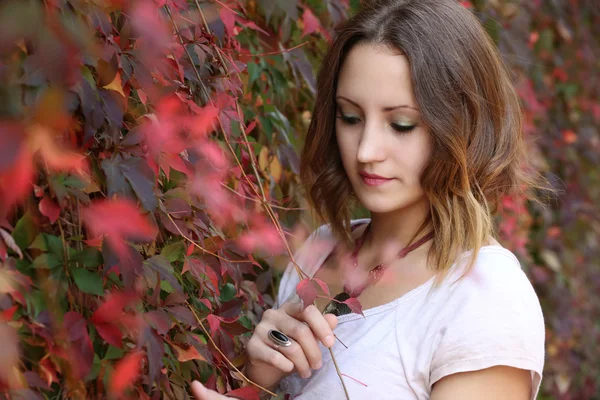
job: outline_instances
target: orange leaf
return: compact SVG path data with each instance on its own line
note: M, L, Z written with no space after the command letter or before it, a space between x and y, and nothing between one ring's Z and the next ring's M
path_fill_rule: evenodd
M50 169L55 170L81 170L84 166L85 157L82 155L71 150L65 149L64 144L57 144L56 137L49 128L41 125L34 125L30 130L31 135L30 140L30 145L33 152L39 151Z
M562 133L563 139L566 144L572 144L576 142L577 140L577 135L573 130L569 129L562 131Z
M140 375L140 363L145 354L141 351L137 351L128 354L117 363L111 376L110 389L114 394L120 395L125 389L133 384Z
M190 346L186 349L185 349L174 344L171 345L175 350L177 354L177 360L181 362L185 362L187 361L194 360L207 361L203 356L199 354L198 350L194 346Z

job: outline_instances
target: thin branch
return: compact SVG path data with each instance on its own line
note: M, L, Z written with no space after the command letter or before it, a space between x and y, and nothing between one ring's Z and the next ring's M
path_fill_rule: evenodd
M231 188L225 184L221 182L221 185L233 193L247 200L248 200L255 202L260 203L262 202L258 199L252 198L241 193ZM269 204L270 207L287 211L298 211L307 210L304 208L291 208Z
M188 241L197 248L205 253L213 256L226 262L237 263L251 263L254 261L245 259L239 260L232 260L222 257L217 254L210 251L204 248L198 244L193 240L184 234L181 230L177 225L169 213L166 214L166 215L176 228L179 233L182 237Z
M247 383L251 384L275 397L277 395L272 392L258 384L252 381L243 374L227 357L219 348L214 341L211 336L209 332L203 324L201 320L198 316L194 308L190 304L186 299L186 304L189 308L193 314L199 325L211 343L219 353L235 371L239 373Z

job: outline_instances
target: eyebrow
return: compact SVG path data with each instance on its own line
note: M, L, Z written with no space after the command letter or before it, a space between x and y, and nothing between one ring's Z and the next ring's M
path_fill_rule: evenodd
M386 107L385 106L382 110L385 112L392 111L401 108L407 108L412 109L416 111L420 111L418 109L412 106L403 104L402 104L394 106ZM342 99L346 101L359 108L361 108L359 104L343 96L337 96L336 99Z

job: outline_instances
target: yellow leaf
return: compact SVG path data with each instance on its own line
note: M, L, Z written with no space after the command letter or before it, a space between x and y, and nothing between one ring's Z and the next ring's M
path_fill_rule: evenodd
M282 173L282 167L277 157L275 156L274 156L269 166L269 169L271 174L273 178L277 183L280 181Z
M263 146L259 153L258 162L260 169L266 173L267 173L268 162L268 158L269 150L267 146Z
M121 77L119 72L118 71L112 82L105 86L103 88L116 91L124 97L126 97L123 91L122 82Z

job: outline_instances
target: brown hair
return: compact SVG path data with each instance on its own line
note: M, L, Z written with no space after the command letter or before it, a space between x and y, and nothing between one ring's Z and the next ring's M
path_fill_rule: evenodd
M509 74L498 53L495 45L473 14L454 0L375 0L336 29L337 33L326 55L319 73L316 102L301 158L301 178L312 206L320 218L331 225L334 235L346 244L350 243L350 216L356 199L342 163L335 135L336 94L338 74L347 54L358 42L386 46L401 52L409 61L415 97L433 140L432 156L422 172L421 184L430 202L434 239L430 254L430 260L442 277L454 262L458 252L473 249L472 264L480 248L495 231L492 215L500 199L513 190L522 190L536 184L535 178L524 174L524 143L522 137L522 116L518 97L513 87Z

